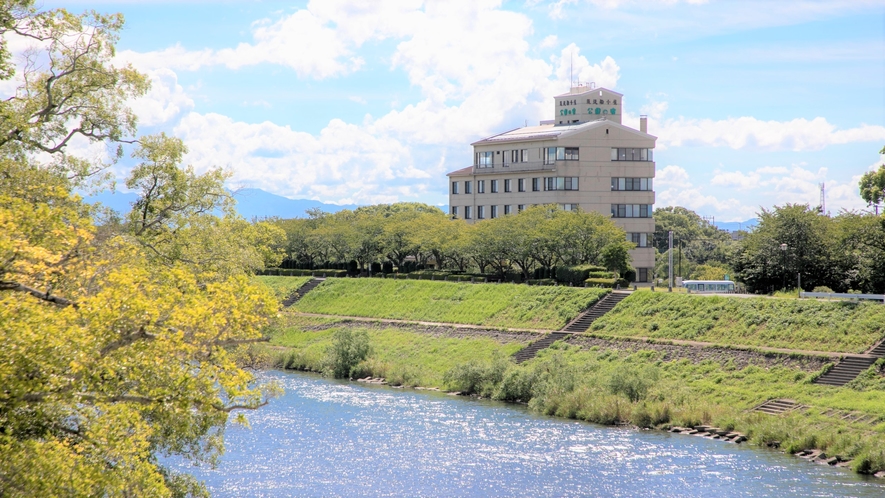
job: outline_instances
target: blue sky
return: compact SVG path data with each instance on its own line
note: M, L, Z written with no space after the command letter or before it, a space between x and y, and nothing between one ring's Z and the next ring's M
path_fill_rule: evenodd
M568 90L570 63L575 77L625 94L625 124L637 127L639 114L650 115L649 132L657 136L657 206L682 205L719 221L746 220L761 208L789 202L819 204L819 183L827 184L827 210L864 208L856 190L859 176L885 161L877 152L885 145L885 1L844 0L820 1L579 0L504 2L478 0L434 2L406 1L324 2L44 2L45 7L122 12L128 21L118 44L118 63L130 62L154 79L150 94L132 104L140 115L142 133L165 131L183 138L191 149L186 160L199 171L221 166L233 172L231 186L256 187L284 196L341 204L410 201L446 204L446 172L471 164L470 143L488 135L553 117L553 96ZM115 169L124 176L126 161Z

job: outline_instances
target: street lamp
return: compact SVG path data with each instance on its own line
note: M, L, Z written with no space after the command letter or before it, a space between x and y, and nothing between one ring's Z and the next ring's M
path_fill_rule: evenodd
M786 289L786 269L785 260L787 248L788 247L786 243L781 243L780 247L782 254L782 276L783 274L782 281L783 279L782 289Z

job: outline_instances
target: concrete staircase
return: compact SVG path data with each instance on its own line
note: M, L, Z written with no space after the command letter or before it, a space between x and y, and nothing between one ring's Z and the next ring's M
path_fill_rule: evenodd
M526 347L516 352L513 357L516 363L521 363L535 357L538 351L545 349L557 341L565 338L571 334L564 332L552 332L546 335L541 339L530 344Z
M882 340L868 351L865 354L873 356L877 358L885 358L885 340Z
M325 281L325 278L314 278L309 281L296 290L291 296L282 301L283 307L289 307L302 298L305 294L309 292Z
M807 408L807 406L799 404L793 400L787 399L771 399L751 409L750 411L765 413L773 415L777 415L787 413L795 410Z
M572 334L577 333L585 332L589 327L592 322L612 309L622 300L631 294L628 292L612 292L596 303L590 308L581 314L560 331L549 333L543 338L530 344L521 350L516 352L513 356L515 363L521 363L535 357L538 351L545 349L557 341L565 338Z
M852 355L843 357L833 368L813 381L814 384L818 384L836 386L842 386L853 380L862 372L870 367L879 358L874 356L864 355Z
M586 332L594 321L612 309L622 300L631 294L628 292L620 292L616 291L607 295L586 311L582 313L565 327L562 331L574 333L579 333Z

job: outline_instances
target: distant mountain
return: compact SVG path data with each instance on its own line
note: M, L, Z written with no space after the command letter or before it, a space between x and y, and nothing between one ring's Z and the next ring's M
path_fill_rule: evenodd
M717 228L731 232L740 230L749 231L749 229L755 227L758 223L758 219L754 218L741 222L714 222L714 224Z
M319 201L299 199L291 199L266 192L260 189L247 188L234 192L234 197L237 202L236 208L239 214L246 219L271 217L290 218L305 217L306 209L319 208L325 212L335 212L345 209L355 209L358 205L341 205L327 204ZM86 196L85 200L90 203L100 202L105 206L109 207L122 214L129 212L133 203L138 199L138 195L134 193L112 192L102 192L93 196Z
M319 201L300 199L291 199L264 191L260 189L248 188L236 191L233 196L237 201L236 209L245 219L250 220L254 217L261 218L269 217L290 218L302 218L306 216L305 212L309 209L318 208L325 212L336 212L346 209L356 209L359 205L341 205L327 204Z

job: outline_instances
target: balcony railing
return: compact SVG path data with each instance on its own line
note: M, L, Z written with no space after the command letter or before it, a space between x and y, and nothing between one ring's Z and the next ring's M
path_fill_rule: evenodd
M478 175L483 174L534 171L555 171L555 164L547 164L541 161L536 161L532 162L522 162L487 165L473 165L473 173Z

